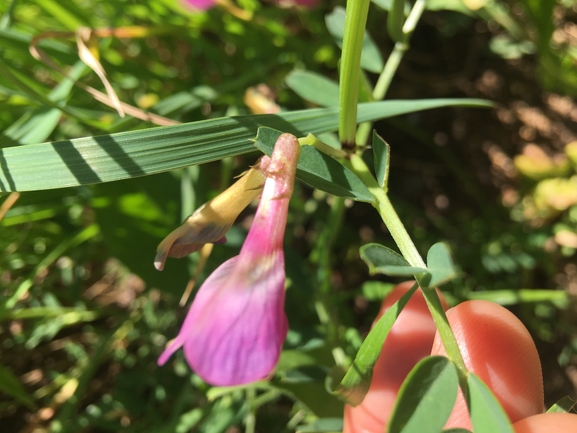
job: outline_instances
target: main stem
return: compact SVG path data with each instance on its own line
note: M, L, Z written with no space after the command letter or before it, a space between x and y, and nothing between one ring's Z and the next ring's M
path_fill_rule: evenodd
M374 205L377 209L403 256L412 267L426 268L426 265L388 198L385 189L380 187L363 160L358 154L352 154L350 160L349 168L363 181L375 198ZM449 359L456 365L459 374L461 385L466 387L466 379L468 372L465 365L456 340L442 306L436 290L428 288L422 290L425 299L430 310ZM418 276L417 280L422 287L420 279Z
M340 83L339 106L340 110L339 123L339 138L345 147L351 148L355 146L355 142L359 81L361 72L360 67L360 62L363 42L370 0L348 0L347 3L344 34L343 40L340 75Z

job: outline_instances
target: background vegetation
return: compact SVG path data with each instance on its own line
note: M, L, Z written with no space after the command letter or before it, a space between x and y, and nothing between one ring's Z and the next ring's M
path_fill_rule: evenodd
M232 432L256 427L257 431L338 431L343 404L325 390L324 381L336 357L354 358L383 297L396 280L370 276L358 253L360 245L374 241L395 248L379 218L367 204L341 201L298 182L293 198L285 242L288 274L287 311L291 328L275 378L267 385L237 389L210 388L191 372L181 355L161 369L155 363L167 340L175 336L186 311L178 302L191 277L196 276L198 256L169 261L161 274L152 265L157 243L196 207L219 192L260 155L256 153L152 176L74 188L3 194L0 216L0 424L6 432ZM575 395L577 352L574 296L577 292L577 126L577 68L577 2L430 0L392 83L386 99L480 97L496 101L496 109L446 108L400 116L375 123L377 131L392 147L390 197L421 252L440 239L449 243L461 272L460 277L442 288L452 302L482 298L508 305L527 325L537 342L543 364L547 406L565 395ZM54 66L86 86L103 90L102 80L78 56L86 49L99 59L120 101L175 121L183 122L276 109L293 110L314 106L313 94L330 98L332 89L306 93L298 83L299 73L309 71L337 81L340 52L332 23L343 3L322 1L310 9L253 0L238 1L238 7L224 4L199 15L170 0L21 0L0 3L0 146L7 147L147 128L154 123L118 113L66 78ZM375 50L365 66L367 86L372 86L394 45L384 27L389 1L373 1L368 26ZM197 281L204 279L220 262L238 253L254 211L247 210L230 232L226 244L215 247ZM74 34L80 26L99 30L79 45ZM29 47L38 47L46 56L34 59Z

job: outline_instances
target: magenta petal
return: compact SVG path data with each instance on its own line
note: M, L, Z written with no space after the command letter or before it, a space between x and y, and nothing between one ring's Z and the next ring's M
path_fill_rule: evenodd
M183 2L187 7L191 7L197 10L207 10L215 6L216 2L215 0L184 0Z
M261 263L246 263L241 255L230 259L215 270L202 286L196 296L178 337L161 356L159 363L164 362L183 344L186 359L191 366L206 382L219 386L228 386L248 383L265 378L274 368L279 358L283 342L286 336L288 326L284 308L284 282L285 278L283 252L280 250L263 257Z
M284 254L282 248L289 202L293 189L296 168L300 152L298 140L290 134L282 134L277 141L269 164L264 169L267 175L260 202L251 228L238 256L226 261L211 274L199 289L178 336L161 355L158 363L162 365L177 350L182 346L189 365L207 382L219 386L229 386L245 384L266 378L273 370L279 359L288 328L287 318L284 312L285 289Z

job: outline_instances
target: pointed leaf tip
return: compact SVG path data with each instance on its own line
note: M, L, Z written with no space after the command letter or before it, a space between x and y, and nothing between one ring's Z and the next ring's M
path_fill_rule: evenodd
M427 273L427 269L412 266L399 254L391 249L376 243L370 243L360 247L360 253L361 259L368 265L370 274L383 274L391 276L406 276L419 275Z
M377 180L380 186L386 189L389 175L390 155L390 147L388 143L373 130L373 135L372 144L374 156L374 167Z

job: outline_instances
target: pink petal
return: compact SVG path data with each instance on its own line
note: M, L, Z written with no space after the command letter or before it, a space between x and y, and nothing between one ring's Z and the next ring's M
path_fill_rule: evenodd
M206 382L219 386L228 386L248 383L265 378L274 368L279 358L282 346L288 329L286 316L284 312L284 253L280 250L271 255L263 256L261 263L249 263L240 256L235 257L224 263L212 273L199 290L178 336L159 358L159 364L163 364L179 347L184 346L185 357L190 365Z
M215 0L184 0L183 3L184 3L186 7L191 7L194 9L202 11L207 10L215 6L216 2Z

